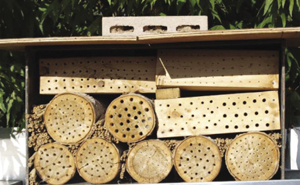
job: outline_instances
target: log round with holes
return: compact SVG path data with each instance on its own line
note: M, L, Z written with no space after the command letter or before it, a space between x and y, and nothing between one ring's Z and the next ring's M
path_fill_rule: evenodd
M115 145L102 139L98 138L89 139L82 143L76 154L76 164L77 170L81 177L90 183L96 184L100 184L109 182L114 179L117 175L120 169L120 157L119 152Z
M49 184L64 184L70 180L74 175L76 170L75 166L75 162L73 157L66 147L60 144L56 143L50 143L40 147L35 156L34 162L34 166L38 173L41 179Z
M147 140L140 142L135 146L128 152L128 157L126 161L126 169L133 179L140 183L157 183L165 179L170 172L173 166L172 161L172 154L169 148L162 141L158 140Z
M154 128L156 123L154 110L152 104L149 99L141 95L135 94L126 94L128 95L123 95L113 100L107 109L105 116L105 124L111 134L122 142L136 142L142 140L151 134Z
M222 160L219 150L215 143L208 138L201 136L193 136L185 139L175 148L173 160L174 160L174 165L176 170L182 179L187 182L205 182L214 180L219 173L221 168Z
M84 94L74 93L62 93L54 97L47 106L44 115L44 119L45 125L50 136L56 141L63 144L74 144L82 141L89 133L93 125L99 117L100 115L104 113L104 109L103 105L96 100L91 97Z
M227 149L226 153L225 158L226 165L230 173L236 180L246 181L255 180L267 180L272 178L277 171L279 166L279 162L280 156L278 147L274 141L270 137L264 133L260 132L253 132L251 133L247 133L240 135L235 138Z

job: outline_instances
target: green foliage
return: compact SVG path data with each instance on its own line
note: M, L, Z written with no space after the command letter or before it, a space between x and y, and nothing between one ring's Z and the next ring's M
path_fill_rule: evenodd
M159 16L182 15L208 15L209 30L228 29L279 27L300 26L300 0L0 0L0 38L40 37L57 36L80 36L101 35L101 16ZM18 53L4 52L0 50L0 125L3 127L8 127L16 125L24 127L24 60L23 56ZM294 115L300 115L299 90L300 75L299 60L300 62L299 48L290 48L286 52L287 71L286 80L288 109L293 111L288 111L287 119L292 120Z

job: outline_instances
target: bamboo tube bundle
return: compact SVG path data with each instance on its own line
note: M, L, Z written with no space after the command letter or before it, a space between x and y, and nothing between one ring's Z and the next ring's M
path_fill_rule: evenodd
M104 106L96 100L91 97L84 94L74 93L61 93L63 94L56 95L47 106L44 116L44 121L48 132L51 137L56 141L63 144L75 144L80 142L86 137L87 137L92 128L93 125L100 116L100 115L104 113Z
M187 182L201 182L210 181L214 180L219 173L221 168L222 161L220 152L216 144L208 138L201 136L193 136L187 138L180 143L176 148L174 152L174 157L173 157L175 169L183 180Z
M154 110L151 101L147 98L141 95L135 94L126 94L128 95L123 95L113 100L107 109L105 116L105 124L111 134L121 142L136 142L142 140L151 134L154 128L156 123Z
M126 162L126 169L131 176L139 183L157 183L165 179L171 170L173 165L172 162L172 154L169 148L162 141L158 140L146 140L136 144L133 148L129 150L128 155Z
M120 157L119 152L115 145L102 139L98 138L92 138L94 139L89 139L84 142L80 147L77 152L76 157L76 164L77 170L81 177L90 183L97 184L106 183L112 181L116 177L120 170Z
M249 133L241 134L234 139L228 148L225 155L225 159L226 165L231 175L237 180L242 180L240 181L249 180L267 180L272 178L277 171L279 166L279 162L280 156L278 147L271 137L261 132L251 132Z
M74 158L73 157L66 147L60 144L56 143L50 143L40 147L38 151L36 152L34 162L34 166L42 180L48 183L49 184L63 184L67 182L72 178L76 171Z

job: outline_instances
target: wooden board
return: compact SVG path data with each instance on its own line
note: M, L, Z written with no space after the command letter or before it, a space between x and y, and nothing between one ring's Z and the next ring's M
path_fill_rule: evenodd
M105 114L105 124L111 134L115 137L122 142L126 142L130 143L139 141L144 139L151 134L156 125L156 120L153 106L149 99L141 95L132 93L132 94L123 95L113 100L110 105L109 105Z
M278 170L279 166L280 155L279 150L276 144L269 136L264 133L260 132L249 133L243 134L235 138L227 149L225 157L226 166L233 177L237 180L247 181L260 180L268 180L272 178Z
M76 170L75 166L75 162L73 156L68 150L66 147L60 144L56 143L51 143L41 146L35 155L34 164L34 166L42 180L49 184L64 184L70 180L74 175Z
M267 92L244 93L240 93L224 95L203 96L197 97L159 100L155 100L155 109L158 121L157 138L176 137L194 135L203 135L229 133L233 133L251 131L255 131L280 130L280 119L278 93L277 91L265 91Z
M156 73L156 83L159 88L174 87L180 87L181 89L192 90L209 90L213 91L224 90L224 91L231 90L267 90L278 89L279 85L279 60L278 51L254 51L232 50L194 50L162 50L158 51L158 55Z
M212 181L216 178L220 171L222 163L222 160L220 152L216 144L210 139L203 136L193 136L187 138L180 143L176 148L174 152L174 165L176 170L182 179L186 182L203 182Z
M104 107L96 100L89 96L77 93L62 93L54 97L47 106L44 115L44 120L47 131L52 138L56 141L63 144L75 144L82 141L89 133L91 130L93 125L104 111Z
M177 98L181 97L180 93L180 89L178 88L169 88L165 89L157 89L156 92L156 99L170 99Z
M118 93L131 92L150 93L154 93L156 89L155 82L155 65L156 57L98 57L94 58L70 58L48 59L40 59L40 94L55 94L65 92L101 93Z
M88 182L94 184L100 184L109 182L115 178L118 174L120 169L120 157L119 152L115 145L104 140L99 138L95 138L93 139L89 139L84 142L80 147L77 152L76 157L76 164L77 170L81 177L82 177Z
M162 141L158 140L146 140L141 142L140 142L129 151L127 160L126 161L126 169L131 176L139 183L157 183L165 179L170 172L173 166L172 161L172 154L169 148Z

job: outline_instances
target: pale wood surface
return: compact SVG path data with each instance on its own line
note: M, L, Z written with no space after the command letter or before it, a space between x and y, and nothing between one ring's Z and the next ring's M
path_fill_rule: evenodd
M81 145L76 154L76 164L77 170L81 177L82 177L88 182L94 184L100 184L109 182L115 178L118 174L120 170L120 157L119 152L115 145L104 140L99 138L92 139L88 139Z
M176 137L202 134L200 135L231 133L250 131L280 130L278 91L266 91L266 92L244 93L229 94L223 95L204 96L185 98L159 100L155 100L155 109L158 121L157 138Z
M250 29L222 30L216 30L204 31L197 33L193 32L179 33L175 33L155 35L148 35L136 37L137 36L112 36L114 37L106 36L78 37L58 37L32 38L10 39L0 39L0 49L7 50L19 50L24 51L25 47L32 46L49 46L72 45L88 45L111 44L140 44L163 43L185 42L206 41L215 41L238 40L247 40L270 39L281 39L292 40L300 38L300 27L291 27L289 28L272 28Z
M174 165L176 170L182 179L186 182L203 182L212 181L216 178L220 171L222 163L222 159L218 148L216 144L210 139L203 136L193 136L185 139L175 148L173 160L174 160Z
M171 170L173 165L172 160L172 154L169 148L162 141L158 140L146 140L141 142L140 142L135 146L128 152L128 157L126 161L126 169L131 176L139 183L157 183L163 180L169 174Z
M151 101L147 98L141 95L130 93L132 94L123 95L113 100L108 107L105 114L105 124L111 134L115 137L122 142L136 142L144 139L151 134L156 124L156 120L153 106Z
M247 181L258 180L268 180L272 178L278 170L279 166L279 161L280 157L279 150L276 144L269 136L264 133L260 132L255 132L251 133L247 133L236 137L232 142L228 148L226 152L225 159L226 165L229 171L233 177L237 180Z
M39 149L36 153L34 161L34 166L42 180L49 184L64 184L70 180L74 175L76 170L75 166L75 162L73 156L68 150L66 147L60 144L56 143L52 143L41 146Z
M104 111L104 106L91 97L83 94L76 93L62 93L54 97L47 106L44 115L44 120L47 131L52 138L56 141L63 144L74 144L80 142L88 135L91 130L93 125Z
M180 92L180 88L167 88L165 89L157 89L156 92L156 99L168 99L177 98L181 97Z
M156 83L158 87L179 87L186 90L267 90L278 89L279 85L279 56L278 51L259 51L225 50L191 50L159 50L158 52L156 74Z
M155 80L156 57L93 57L89 58L70 58L48 59L41 59L39 63L40 69L40 94L55 94L65 92L101 93L126 93L130 92L149 93L154 93L156 89Z

